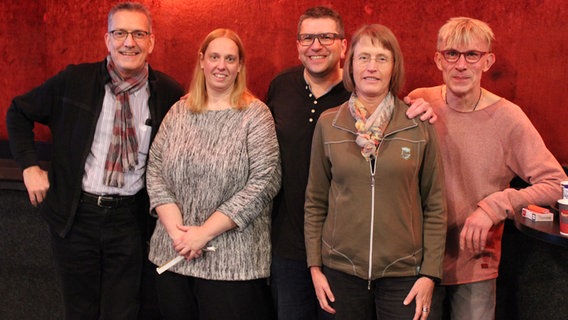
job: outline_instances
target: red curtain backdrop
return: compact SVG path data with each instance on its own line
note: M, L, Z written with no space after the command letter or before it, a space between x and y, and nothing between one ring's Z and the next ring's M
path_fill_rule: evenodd
M495 32L497 40L494 47L497 61L481 82L484 87L520 105L542 135L547 145L563 165L568 165L568 109L565 105L568 95L568 29L565 22L568 17L568 5L562 0L511 0L491 1L467 0L407 1L399 0L389 1L233 0L153 0L144 2L153 13L156 46L149 60L152 66L171 75L185 86L189 84L199 45L204 36L217 27L233 28L242 38L246 46L249 87L263 100L271 79L284 68L298 64L295 42L298 18L306 8L316 5L327 5L337 10L343 17L348 38L361 24L380 23L392 29L400 41L406 64L406 92L418 87L438 85L441 81L441 77L433 62L437 30L449 18L455 16L470 16L488 22ZM108 9L118 1L50 0L26 1L4 0L0 3L0 133L0 139L7 139L5 114L12 98L33 88L69 64L101 60L107 53L103 36L106 31ZM49 132L44 126L36 129L37 140L50 141Z

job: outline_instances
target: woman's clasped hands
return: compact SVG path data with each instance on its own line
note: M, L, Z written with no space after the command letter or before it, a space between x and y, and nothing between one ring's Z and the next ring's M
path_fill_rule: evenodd
M179 255L184 256L187 260L191 260L196 259L201 257L203 253L203 249L207 244L208 240L206 236L201 227L197 226L190 226L176 225L178 231L177 235L173 240L173 244L174 248Z

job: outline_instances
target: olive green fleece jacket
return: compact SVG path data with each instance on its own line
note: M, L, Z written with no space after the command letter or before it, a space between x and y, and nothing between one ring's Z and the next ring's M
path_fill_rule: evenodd
M371 168L373 161L366 161L361 154L361 149L355 142L356 136L355 121L349 111L347 102L322 114L317 124L313 139L309 178L306 192L305 215L305 236L308 266L324 266L368 280L373 280L383 277L395 277L424 275L441 279L446 233L446 206L443 189L443 175L435 132L430 124L407 118L405 114L406 104L395 98L395 107L383 139L378 148L378 156L375 162L374 197L373 193Z

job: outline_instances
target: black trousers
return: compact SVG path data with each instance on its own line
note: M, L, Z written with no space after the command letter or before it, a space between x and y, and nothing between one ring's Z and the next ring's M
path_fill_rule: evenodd
M160 309L164 320L192 320L196 319L203 320L220 320L224 319L239 320L268 320L273 319L273 309L267 279L260 279L244 281L222 281L208 280L186 276L168 271L160 275L156 275L156 284Z
M331 289L335 297L335 302L329 304L336 310L335 320L370 320L413 319L416 305L414 300L407 306L403 305L403 301L408 294L418 277L408 277L382 278L371 281L370 290L368 281L339 271L324 267L323 271L327 279Z
M52 245L57 268L62 282L65 313L66 319L94 320L99 319L136 319L139 307L139 296L142 262L142 242L139 225L136 216L139 212L136 203L114 208L102 208L94 204L81 202L72 229L66 237L62 238L52 231Z

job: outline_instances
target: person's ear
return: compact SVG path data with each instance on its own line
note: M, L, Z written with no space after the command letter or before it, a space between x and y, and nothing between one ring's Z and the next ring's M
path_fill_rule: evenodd
M347 48L347 40L345 39L341 39L341 52L340 59L345 59Z
M496 60L495 54L491 52L488 52L484 62L483 71L484 72L488 71L495 62Z
M440 71L443 71L442 66L442 61L443 57L441 53L437 51L436 50L434 57L434 61L437 67Z

